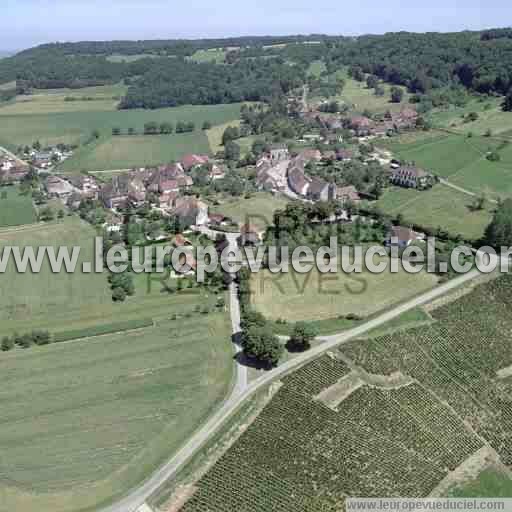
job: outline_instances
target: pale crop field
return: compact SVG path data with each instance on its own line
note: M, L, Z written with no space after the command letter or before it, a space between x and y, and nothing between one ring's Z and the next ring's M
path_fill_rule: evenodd
M158 326L128 333L105 336L0 354L3 387L2 398L0 480L1 510L38 510L42 512L75 512L79 510L96 510L99 505L109 503L140 483L168 459L213 412L229 392L233 376L232 351L228 318L222 312L209 315L196 314L190 318L162 322Z
M352 314L365 317L399 302L433 288L439 280L435 275L424 272L417 274L409 274L403 271L393 275L387 271L381 274L372 274L366 271L360 274L346 274L339 272L332 274L322 274L316 269L306 274L298 274L294 272L273 274L266 270L254 275L251 282L252 301L254 308L268 318L274 320L282 319L290 322L314 320L326 320Z

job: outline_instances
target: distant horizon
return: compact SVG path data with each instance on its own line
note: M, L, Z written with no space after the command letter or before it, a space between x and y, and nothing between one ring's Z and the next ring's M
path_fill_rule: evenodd
M177 4L169 0L112 0L107 3L97 0L5 0L2 6L3 29L0 35L0 51L16 51L55 41L70 42L91 41L185 39L215 39L229 37L279 35L317 34L353 36L403 31L414 32L458 32L466 30L476 31L501 26L507 18L508 6L501 0L488 0L483 6L480 0L466 0L463 5L457 0L433 0L427 5L404 4L401 0L388 0L386 4L372 0L362 0L356 4L348 5L332 0L320 0L313 6L300 0L282 0L278 3L271 0L262 0L242 6L233 0L220 0L214 5L206 0L193 0L185 4Z
M405 29L381 32L368 32L357 34L329 33L325 32L305 33L286 33L264 34L255 34L251 33L231 35L225 35L217 37L213 36L169 37L165 36L145 39L136 37L130 38L120 38L92 39L84 38L69 40L65 39L61 40L49 40L35 43L29 46L16 48L0 47L0 55L15 54L36 47L51 44L72 44L98 42L102 43L115 41L120 42L155 41L176 41L225 40L241 38L253 38L308 37L308 36L315 37L321 36L334 37L354 37L375 36L401 32L421 34L432 33L443 33L480 32L488 30L501 29L509 28L510 26L505 25L501 26L488 26L480 28L469 28L458 30L432 30L422 31Z

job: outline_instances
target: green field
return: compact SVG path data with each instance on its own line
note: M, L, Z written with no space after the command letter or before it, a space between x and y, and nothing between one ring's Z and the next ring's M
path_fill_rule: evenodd
M232 378L232 351L228 321L224 314L216 313L208 316L200 315L174 322L168 321L142 331L105 336L0 355L4 388L0 433L2 452L0 463L0 492L3 510L38 510L44 512L75 512L79 510L96 510L98 505L112 500L137 485L176 451L216 408L228 393Z
M59 166L60 170L72 172L81 171L90 171L115 170L156 165L178 160L188 153L210 154L210 147L206 135L201 130L194 133L153 136L122 136L107 138L96 143L83 147L70 159L64 162Z
M153 110L127 110L106 112L86 111L49 114L17 115L6 115L0 118L0 145L5 145L11 148L15 148L20 145L30 144L39 139L42 145L48 145L62 143L74 144L82 142L88 139L94 130L98 130L103 137L110 137L114 127L119 127L126 133L129 128L134 128L138 133L142 133L145 123L153 121L159 123L164 122L193 121L196 125L196 129L200 129L203 122L208 121L215 125L239 119L240 115L240 104L200 106L190 106ZM93 108L95 102L86 102L91 104L88 109Z
M384 96L376 96L373 89L368 89L365 82L359 82L349 77L345 71L341 71L336 74L345 80L345 85L341 95L334 98L340 101L353 105L355 111L362 113L363 111L367 110L373 113L384 113L387 111L399 111L408 105L408 94L405 89L402 103L392 103L390 100L390 92L391 86L380 81L380 85L385 91Z
M307 274L286 273L272 274L266 270L254 275L251 283L252 301L254 308L268 318L274 320L283 319L289 322L321 320L327 320L353 314L364 318L390 306L434 287L438 281L436 275L424 273L409 274L402 270L395 275L388 272L373 274L366 272L359 274L345 274L341 272L334 274L321 274L316 269Z
M196 482L193 495L180 511L185 512L245 510L251 512L294 510L298 512L343 510L346 496L427 497L455 470L475 454L496 450L503 464L509 466L512 461L510 438L512 430L512 378L499 378L499 371L512 368L512 320L510 316L512 276L507 275L476 287L473 291L432 311L435 323L375 338L354 340L285 376L282 385L264 410L225 454ZM510 477L487 471L478 480L455 494L466 496L511 496Z
M34 223L37 219L30 194L25 195L21 195L18 188L11 186L0 187L0 227L18 226L21 225Z
M481 211L472 211L470 207L472 203L472 197L443 185L436 185L430 190L422 191L397 187L391 187L385 190L383 194L376 204L383 211L391 215L402 214L405 223L415 223L421 226L435 228L440 227L454 235L459 234L468 239L479 239L492 218L491 206Z
M91 328L95 326L139 319L153 318L156 322L167 319L173 314L191 313L199 300L205 305L212 304L217 300L214 294L207 295L197 290L186 290L194 292L169 295L163 292L164 286L157 281L158 276L149 276L154 280L150 282L147 274L135 275L136 294L121 304L113 304L106 274L98 273L85 274L81 272L53 274L47 261L43 265L41 272L36 274L28 272L24 274L14 272L14 265L11 260L6 272L2 277L2 293L0 297L0 336L17 332L24 333L34 329L46 329L53 333ZM0 231L0 248L6 245L29 246L77 246L81 248L78 267L81 271L83 261L94 261L93 254L94 249L93 240L95 233L91 227L74 217L66 217L64 222L44 226L36 225L17 231Z
M195 52L189 59L199 63L203 63L207 62L212 63L223 64L225 61L226 52L222 49L200 49Z
M220 205L211 207L212 212L221 213L238 223L243 224L249 223L263 231L269 226L273 224L273 215L276 210L284 209L288 203L287 199L281 197L277 197L265 192L253 193L249 199L236 199L228 200Z
M0 107L0 116L31 115L42 114L75 112L88 111L115 111L119 102L120 98L126 94L127 87L122 85L113 85L111 86L105 86L91 87L79 89L60 89L37 91L30 95L17 96L14 102L10 102L4 106ZM74 98L74 101L66 101L70 98Z
M311 63L307 71L307 74L315 77L316 78L320 78L322 74L327 68L324 61L320 60L318 60Z
M154 54L141 54L129 55L113 54L106 57L107 60L111 62L118 63L123 62L128 63L135 62L142 59L149 58L158 58L162 56Z
M452 489L449 493L449 497L485 497L496 498L503 497L512 498L512 479L504 471L492 468L489 468L484 471L475 479L461 486Z
M462 135L444 134L438 130L422 137L404 136L386 142L382 145L393 152L395 156L404 161L413 162L418 165L441 177L447 178L450 182L471 192L478 193L486 192L490 197L510 197L512 193L512 144L501 143L495 139L483 137L474 137L468 138ZM497 162L492 162L486 159L486 154L496 148L502 158Z
M489 130L495 135L505 134L512 129L512 114L509 112L504 112L501 107L502 98L486 98L481 101L474 99L468 102L466 106L459 108L453 107L447 110L435 111L431 114L432 120L436 126L447 128L463 133L467 133L471 132L475 135L483 135ZM464 117L471 112L476 112L479 116L477 120L472 122L466 122Z

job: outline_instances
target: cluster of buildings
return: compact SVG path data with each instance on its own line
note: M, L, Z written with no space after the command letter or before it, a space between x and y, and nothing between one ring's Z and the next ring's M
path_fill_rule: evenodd
M150 199L164 214L173 214L186 224L205 225L208 221L208 206L194 196L184 194L195 184L190 172L201 167L213 180L224 175L223 171L206 156L198 155L187 155L179 162L160 166L156 168L148 169L142 168L114 176L107 184L101 184L91 175L69 176L50 175L46 181L46 190L49 197L59 198L64 201L79 202L84 198L94 199L101 201L105 208L116 211L129 205L140 206Z
M415 129L419 115L413 108L403 108L400 112L396 113L387 112L382 120L376 121L364 116L355 116L347 119L344 124L344 127L350 130L356 137L383 136L402 130Z
M30 161L33 166L39 170L44 171L48 171L56 165L71 157L73 153L71 150L63 150L51 147L44 150L38 150L32 149L28 155L25 155Z
M4 185L18 183L28 174L29 170L28 166L11 156L0 152L0 184Z
M312 201L327 201L340 199L342 201L359 201L360 197L355 187L338 187L334 184L317 177L309 177L306 173L306 165L310 162L341 160L348 161L352 159L353 154L350 150L328 151L322 152L317 149L306 149L296 155L291 155L286 147L280 146L275 146L270 149L269 153L261 157L256 164L257 175L256 180L257 185L260 189L281 192L289 196L301 198Z

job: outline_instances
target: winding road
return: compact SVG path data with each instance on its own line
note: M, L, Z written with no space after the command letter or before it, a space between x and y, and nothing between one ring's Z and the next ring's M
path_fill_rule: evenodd
M427 303L465 284L482 275L478 270L473 270L390 310L371 320L353 329L331 336L320 337L323 343L303 354L285 363L248 384L247 373L237 363L237 382L231 394L220 408L189 440L182 449L140 486L114 505L104 508L99 512L135 512L163 484L175 475L208 440L212 436L221 428L224 423L244 401L269 384L289 372L330 350L357 337L361 336L412 309ZM232 311L231 316L234 331L239 330L239 310L236 289L233 285L230 289Z

